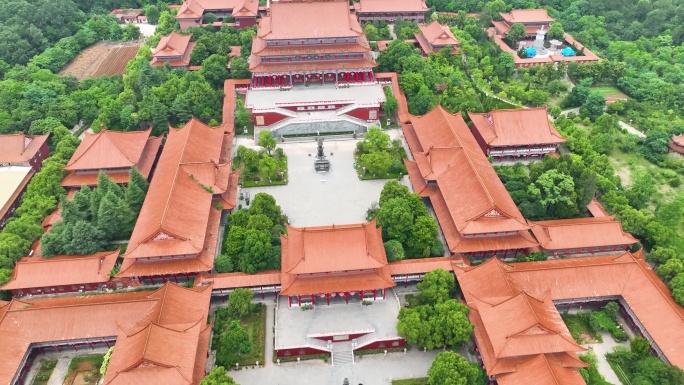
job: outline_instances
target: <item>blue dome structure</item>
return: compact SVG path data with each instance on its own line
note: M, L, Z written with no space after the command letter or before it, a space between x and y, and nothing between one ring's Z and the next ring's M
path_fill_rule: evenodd
M570 47L566 47L561 50L561 54L566 57L573 56L577 55L576 54L574 50Z
M536 49L535 49L531 47L527 47L529 48L525 48L525 54L527 58L531 58L535 57L537 53Z

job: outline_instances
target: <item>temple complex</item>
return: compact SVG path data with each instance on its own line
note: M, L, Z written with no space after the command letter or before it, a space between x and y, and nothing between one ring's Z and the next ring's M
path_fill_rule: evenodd
M545 155L557 152L560 144L566 141L550 123L546 107L504 110L495 110L485 113L468 113L473 125L472 132L484 153L496 161L527 162L541 159Z
M409 20L421 23L425 23L427 13L429 9L424 0L362 0L358 2L353 2L354 9L359 21L364 22L383 21L391 23L400 18L404 20Z
M527 38L532 38L536 36L537 30L542 29L547 30L551 27L549 25L557 19L548 16L546 9L528 9L518 10L514 9L507 13L499 13L503 20L501 21L491 21L497 33L505 36L514 23L519 23L524 25L526 29Z
M172 68L191 69L199 69L190 66L190 56L197 42L190 42L192 35L182 35L172 31L168 36L162 36L157 46L152 53L153 58L151 62L151 66L163 66L167 64Z
M336 0L327 2L305 1L283 1L272 3L269 15L262 18L253 41L249 66L252 76L250 87L244 105L251 110L257 138L259 130L268 129L274 137L283 138L293 135L309 134L315 137L318 133L361 134L371 125L379 125L380 106L385 100L385 96L372 71L376 65L369 44L357 19L350 12L348 2Z
M218 237L220 221L222 210L232 210L235 206L237 190L238 171L231 171L231 151L233 140L233 127L231 123L216 127L210 127L193 118L180 129L171 128L155 173L136 223L118 276L136 279L145 284L153 284L171 280L184 283L199 272L208 272L212 269Z
M652 353L667 363L682 367L684 363L684 353L678 347L684 345L684 310L675 303L668 289L644 260L642 253L632 254L628 252L620 255L569 259L539 262L526 262L507 265L494 258L480 265L453 268L461 288L463 297L470 308L469 319L475 326L475 341L480 360L490 378L490 384L508 385L513 384L585 384L578 369L587 365L578 359L576 353L586 350L576 344L560 317L559 312L586 309L599 309L610 301L616 301L620 307L619 313L627 322L626 326L649 341Z
M219 25L225 22L238 28L243 28L255 25L258 14L259 3L258 0L184 0L175 18L177 19L182 30L184 31L189 27L206 25L203 19L206 14L210 13L216 16L216 21Z
M17 262L11 278L0 290L10 290L13 296L18 297L29 295L56 294L93 291L103 289L110 278L111 271L114 267L119 254L119 250L107 251L85 256L81 255L63 255L50 258L32 257L23 258Z
M120 184L129 182L131 168L135 167L145 178L149 178L156 160L161 145L162 137L150 137L151 128L144 131L133 131L127 132L113 131L102 128L97 134L86 133L82 141L65 167L68 173L61 183L65 188L78 189L83 185L92 186L97 185L99 172L103 172L115 182Z
M453 34L450 29L449 26L441 24L436 20L428 25L419 25L420 32L414 34L417 42L424 56L426 56L430 53L436 53L445 48L449 48L452 54L456 54L460 43Z
M415 160L405 162L414 191L430 202L435 212L450 251L456 254L461 254L472 260L484 259L496 255L502 258L514 258L520 253L527 253L538 244L529 232L530 226L523 217L473 136L460 113L452 114L438 106L421 117L411 116L410 123L403 126L403 133Z
M32 364L40 355L47 353L76 352L86 353L94 349L116 345L102 383L108 385L131 384L151 384L198 385L204 376L212 324L207 322L211 292L211 286L188 289L169 283L153 291L35 299L14 299L10 302L0 301L0 339L4 342L0 351L0 384L22 385L32 383L33 379L27 377Z

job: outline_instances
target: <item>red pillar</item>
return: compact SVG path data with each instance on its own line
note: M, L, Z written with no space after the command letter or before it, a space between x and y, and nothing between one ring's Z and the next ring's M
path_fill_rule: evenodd
M363 302L364 299L364 292L362 289L360 292L360 297Z
M296 296L298 297L298 305L301 306L301 295Z
M503 260L504 259L506 259L508 251L510 250L506 249L504 252Z
M329 293L326 293L326 300L328 307L330 304L330 297Z
M288 295L288 304L290 308L292 304L291 296Z
M358 82L358 77L359 73L357 72L354 73L354 78L355 82Z
M386 298L386 289L383 289L383 300L387 299Z
M349 83L350 81L350 74L348 71L346 74L346 82Z
M263 286L260 287L260 288L262 300L265 299L264 291L263 290Z
M311 301L313 306L315 303L315 295L312 294L311 297Z
M349 293L347 292L345 292L345 300L348 305L348 299Z
M282 84L282 77L280 76L278 76L278 86L281 86Z
M404 284L405 288L407 288L408 282L408 276L410 275L406 274L405 285Z
M373 294L374 302L377 298L377 289L374 289L373 292Z
M177 277L176 273L173 274L174 280L175 281L173 282L178 283Z

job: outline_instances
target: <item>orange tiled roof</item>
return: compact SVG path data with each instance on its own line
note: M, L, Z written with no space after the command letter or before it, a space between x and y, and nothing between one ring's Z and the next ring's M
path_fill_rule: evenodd
M412 125L404 128L412 131L417 141L411 149L421 174L426 180L435 181L458 231L462 234L471 234L493 232L527 230L529 227L472 135L460 114L450 114L439 105L427 114L419 117L411 117Z
M201 274L196 277L195 282L195 286L212 284L213 289L220 289L262 286L279 285L281 281L281 272L278 270L271 270L267 271L263 271L255 274L249 274L238 272L214 274Z
M431 46L451 46L460 44L460 43L453 34L448 26L442 25L436 20L427 25L419 25L420 33Z
M16 134L0 135L0 164L7 163L14 163L27 162L33 158L47 140L49 136L49 134L34 136L20 133Z
M64 168L69 171L82 170L96 170L112 168L129 168L137 165L141 160L151 132L151 128L144 131L140 131L122 132L103 129L97 134L92 134L86 133L83 139L68 163Z
M538 242L544 249L551 250L574 249L621 245L631 245L639 241L622 229L621 222L615 220L609 216L603 217L596 217L540 221L530 221L531 230Z
M152 292L140 292L19 300L15 299L10 302L0 302L0 338L3 342L3 347L0 351L0 383L10 383L31 344L89 338L110 338L117 336L115 348L103 384L159 383L185 385L197 385L203 377L211 325L207 323L211 286L189 289L168 283L161 288ZM176 331L173 335L186 343L170 349L168 344L173 342L156 338L131 340L126 331L164 328ZM202 332L198 333L190 325L198 325ZM152 372L155 380L150 380Z
M521 23L525 24L530 23L549 23L555 21L556 19L548 16L546 9L514 9L507 13L500 13L501 17L509 24L517 23Z
M362 224L300 228L287 226L287 236L281 235L282 253L281 273L282 287L281 293L286 295L319 293L340 291L376 289L395 286L391 279L381 235L381 229L376 227L373 221Z
M197 42L190 42L192 35L181 35L172 30L170 35L162 36L161 39L152 54L153 58L151 62L151 66L160 66L166 63L173 67L190 66L190 56ZM180 59L168 60L163 57L180 57Z
M226 126L210 127L193 118L180 129L171 128L155 174L132 234L121 273L131 277L132 272L126 272L133 259L179 255L196 256L206 248L207 234L214 232L210 230L212 211L220 212L214 208L212 203L213 195L225 195L227 190L238 187L229 183L230 163L220 163ZM193 257L185 259L161 261L144 265L155 265L155 270L164 264L170 266L174 265L200 267L206 263ZM178 270L175 272L209 271L212 265L210 262L206 267L199 270Z
M587 210L590 212L593 217L602 217L611 216L596 198L593 198L587 206Z
M566 141L550 123L546 107L504 110L495 110L482 114L467 112L473 123L473 128L478 131L486 143L495 147L561 143Z
M618 256L609 256L565 259L548 261L505 264L495 258L475 267L453 267L459 282L469 303L474 300L474 295L481 299L486 298L509 297L521 291L538 298L548 295L554 301L600 297L620 296L636 316L656 345L671 364L684 368L684 352L681 348L684 344L684 308L676 304L668 288L644 260L641 253L633 254L628 252ZM512 311L504 320L510 318L510 323L517 324L518 311ZM488 373L493 368L491 364L485 361ZM476 324L476 336L479 329Z
M92 283L108 282L110 270L114 267L119 254L119 250L111 252L101 252L85 256L64 255L51 258L34 257L24 258L18 261L13 271L12 278L0 290L8 290L50 287L64 285L78 285Z
M148 138L137 163L135 166L143 177L149 179L153 166L159 152L163 136L153 137ZM70 170L61 183L62 186L67 187L78 188L83 185L93 186L97 185L99 173L92 173L82 174L78 173L74 170ZM106 170L104 172L117 184L129 183L130 179L130 170L124 170L115 172Z
M423 274L439 268L449 271L452 271L452 263L460 263L463 261L458 257L448 256L450 257L418 258L420 259L408 259L392 262L389 263L390 273L393 276L411 274Z
M234 127L236 101L236 90L235 92L236 85L247 86L251 83L251 79L227 79L224 84L224 95L222 115L222 124L227 127L229 127L232 132Z
M377 65L370 55L371 54L367 54L361 59L332 60L287 62L263 62L259 56L255 55L250 56L250 63L249 71L254 73L267 72L312 71L327 71L355 69L365 69L370 70Z
M298 55L317 54L350 53L358 53L370 51L370 46L364 35L357 37L356 43L345 43L322 45L300 45L278 46L268 46L265 40L256 36L253 38L252 55L267 56Z
M360 0L362 1L353 3L357 13L388 13L393 12L397 13L412 12L427 12L429 8L423 0Z
M257 37L266 39L335 38L357 36L363 35L363 31L357 19L349 11L349 4L345 1L335 1L319 2L313 1L297 2L280 1L270 3L270 16L263 17L258 27Z
M258 5L258 0L187 0L181 5L176 17L178 19L197 19L202 17L205 12L232 10L232 16L243 17L257 17Z

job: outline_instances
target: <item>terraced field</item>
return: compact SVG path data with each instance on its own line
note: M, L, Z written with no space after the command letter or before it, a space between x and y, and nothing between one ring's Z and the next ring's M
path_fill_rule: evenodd
M140 46L140 42L99 42L89 47L70 62L60 73L62 75L72 75L81 80L89 77L110 76L124 73L127 63L136 56Z

